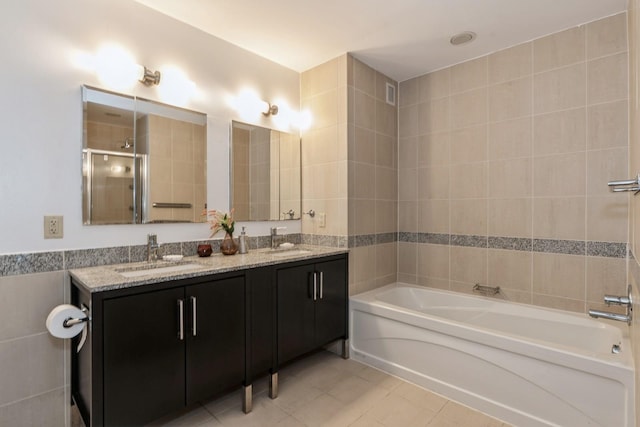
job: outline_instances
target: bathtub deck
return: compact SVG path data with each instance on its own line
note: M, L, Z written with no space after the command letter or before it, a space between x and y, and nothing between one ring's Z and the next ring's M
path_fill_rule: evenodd
M382 372L352 360L344 360L330 352L322 352L283 368L280 372L280 396L274 400L268 399L265 380L254 385L254 408L251 414L245 415L241 412L239 391L196 407L186 413L162 420L154 425L191 426L209 427L220 426L345 426L364 427L387 426L420 426L443 427L465 426L476 427L508 427L509 425ZM82 427L81 422L72 427Z

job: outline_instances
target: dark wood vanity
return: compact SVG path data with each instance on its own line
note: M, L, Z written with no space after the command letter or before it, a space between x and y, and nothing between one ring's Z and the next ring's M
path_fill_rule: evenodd
M72 362L72 396L87 426L143 425L195 403L205 401L242 386L250 410L251 385L256 378L266 375L276 378L280 366L334 341L347 339L348 256L345 252L297 260L285 260L266 265L176 279L162 279L152 283L99 291L89 289L71 272L72 304L89 306L91 319L88 339L79 353L75 352L79 339L74 340Z

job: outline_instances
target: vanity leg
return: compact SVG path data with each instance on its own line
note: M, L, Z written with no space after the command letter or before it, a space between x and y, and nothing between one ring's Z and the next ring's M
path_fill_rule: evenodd
M278 372L270 374L269 383L269 396L272 400L273 399L277 398L278 394Z
M252 384L248 384L250 385L243 386L242 393L242 409L245 414L251 413L252 409Z
M350 357L349 344L349 340L347 339L343 339L341 345L342 343L342 350L341 348L342 355L341 355L343 359L349 359Z

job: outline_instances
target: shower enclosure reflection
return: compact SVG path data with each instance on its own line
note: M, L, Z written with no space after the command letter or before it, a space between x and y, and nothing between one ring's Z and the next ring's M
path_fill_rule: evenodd
M206 115L199 113L126 95L117 94L83 86L83 224L115 224L201 221L201 212L206 206Z
M90 219L91 224L129 223L132 219L132 212L135 218L141 218L141 191L136 192L134 200L134 182L140 182L140 172L144 167L146 156L115 152L102 150L86 149L83 154L83 163L87 169L84 175L85 185L90 196L91 204L84 205L89 210L84 212L84 217Z

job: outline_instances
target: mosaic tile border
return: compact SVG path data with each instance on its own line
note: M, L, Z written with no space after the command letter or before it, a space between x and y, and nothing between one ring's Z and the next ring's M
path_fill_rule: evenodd
M345 248L349 247L349 241L348 236L319 235L307 234L302 234L301 238L299 243L312 245L332 247L341 248Z
M28 253L0 255L0 277L18 275L49 272L80 268L114 264L145 261L147 256L147 249L146 245L128 246L46 252L38 253ZM163 245L164 254L181 254L185 256L196 256L198 244L211 244L214 251L218 251L221 239L168 243ZM249 236L247 241L249 250L253 250L270 247L270 236ZM293 233L282 236L284 240L295 244L300 244L302 240L301 234Z
M348 236L348 247L351 248L363 247L381 244L392 243L398 241L398 233L394 232L384 233L362 235Z
M627 254L627 247L626 243L609 242L539 239L493 236L486 237L484 236L466 235L405 232L398 232L398 241L412 243L423 243L482 248L511 250L576 255L581 255L616 258L625 258Z
M521 238L494 236L455 235L436 233L392 232L375 234L348 236L335 236L292 233L283 236L283 240L296 244L306 244L342 248L355 248L395 242L403 242L524 251L617 258L626 258L628 246L624 243ZM0 255L0 277L65 270L70 269L131 262L140 262L146 260L146 245L135 245L118 247ZM207 243L213 245L214 251L218 250L221 239L196 241L176 242L164 245L166 254L182 254L186 256L196 256L198 244ZM265 248L270 246L270 236L249 236L247 242L250 250Z

